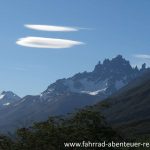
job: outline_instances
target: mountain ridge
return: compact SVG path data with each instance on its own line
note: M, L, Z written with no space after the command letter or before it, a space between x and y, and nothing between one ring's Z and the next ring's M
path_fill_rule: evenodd
M76 74L69 78L65 79L60 79L48 86L48 88L39 95L34 96L30 95L24 97L19 101L12 105L4 109L0 109L0 125L1 131L3 130L7 131L11 129L12 130L18 127L18 122L27 122L24 124L29 125L36 121L40 121L48 118L48 116L55 115L61 115L69 113L75 110L83 107L88 105L92 105L108 97L126 85L134 79L142 75L147 69L143 67L142 69L134 68L130 65L129 61L125 60L121 55L119 55L111 60L105 59L102 64L100 62L97 64L92 72L85 72Z
M107 84L113 84L110 82L117 82L116 84L118 85L115 85L120 87L113 87L114 89L114 91L122 87L139 74L143 73L146 69L146 68L142 69L134 68L130 65L129 61L125 60L121 55L118 55L118 56L112 59L113 60L105 59L102 64L100 62L97 64L92 72L88 72L78 73L71 77L66 79L67 78L60 79L55 82L49 86L48 86L47 90L42 93L49 92L50 94L50 92L55 90L59 92L66 92L70 90L70 92L81 93L83 92L84 93L90 94L89 90L90 91L92 92L97 91L104 91L104 90L108 91L111 89L106 89L107 87L106 83ZM101 90L100 88L101 86Z

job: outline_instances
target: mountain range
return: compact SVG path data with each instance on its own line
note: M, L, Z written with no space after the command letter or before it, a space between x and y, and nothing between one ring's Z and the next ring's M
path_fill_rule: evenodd
M125 59L120 55L119 55L114 58L110 60L111 59L105 59L102 64L100 61L95 67L93 71L89 72L78 73L71 77L66 79L67 78L57 80L56 82L48 86L48 88L40 94L35 96L30 95L24 96L26 97L21 98L15 94L8 92L12 96L8 97L4 96L6 92L2 93L0 97L0 132L5 132L15 130L16 128L30 125L34 122L44 120L53 115L61 115L69 113L75 110L83 107L89 105L93 105L103 100L116 93L137 79L143 76L149 69L144 63L141 68L140 70L139 68L130 66L130 62Z

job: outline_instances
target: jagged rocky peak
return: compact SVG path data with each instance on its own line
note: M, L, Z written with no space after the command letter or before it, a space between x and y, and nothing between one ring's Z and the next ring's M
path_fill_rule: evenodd
M62 94L70 92L77 93L86 93L91 95L95 95L100 93L103 94L109 95L121 88L127 84L133 79L137 77L139 75L146 70L146 66L144 65L143 64L142 69L134 68L130 65L130 62L122 57L122 55L119 55L114 58L110 59L105 59L102 64L99 60L99 63L97 64L92 72L88 72L78 73L76 74L72 77L66 79L66 78L58 80L54 83L49 86L46 91L43 92L42 95L46 95L46 97L52 96L53 95Z
M2 97L0 98L5 97L14 97L18 96L11 91L2 91L0 95Z
M60 115L64 114L69 113L78 108L95 104L98 101L103 100L107 97L116 92L123 87L132 81L138 76L142 75L143 71L148 69L143 65L142 69L135 68L131 67L130 63L126 60L120 55L112 59L106 59L101 63L99 62L95 67L94 71L90 72L85 72L76 74L69 78L60 79L53 83L54 84L49 85L47 89L39 95L35 96L26 96L19 101L14 104L14 97L18 97L12 92L2 92L0 96L0 110L1 114L0 119L0 128L2 128L6 131L8 126L10 130L11 128L16 127L14 123L18 124L19 119L24 125L24 122L28 122L29 120L33 123L32 121L37 121L42 120L51 115ZM145 76L141 76L141 79L149 77L149 74Z
M94 70L93 72L97 73L101 73L103 71L111 72L109 71L113 72L111 71L115 72L117 70L123 70L121 71L125 70L124 71L128 70L132 70L132 68L129 62L130 61L128 61L121 56L123 55L119 55L117 56L111 60L109 59L105 59L102 64L100 62L96 65Z
M0 106L4 105L5 106L9 105L20 100L21 98L17 95L11 91L2 91L0 95Z

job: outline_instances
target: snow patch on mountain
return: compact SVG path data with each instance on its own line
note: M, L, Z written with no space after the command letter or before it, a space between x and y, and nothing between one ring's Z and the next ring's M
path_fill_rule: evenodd
M2 105L6 106L10 105L10 103L5 103Z
M85 93L90 95L94 95L92 96L97 95L102 92L106 91L107 88L105 88L100 90L94 91L90 92L92 91L81 91L81 93Z
M19 101L21 98L12 92L10 91L3 91L0 95L0 107L7 106Z
M107 79L103 81L99 80L100 81L96 80L98 81L92 81L86 78L78 80L69 79L65 81L64 80L64 84L70 92L81 93L86 93L91 95L95 95L107 88L107 81L108 81ZM75 86L78 84L78 87Z
M4 98L3 97L6 95L2 94L0 96L0 100Z

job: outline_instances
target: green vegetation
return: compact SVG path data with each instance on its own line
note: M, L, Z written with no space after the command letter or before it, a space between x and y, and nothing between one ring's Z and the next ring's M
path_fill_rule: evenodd
M0 150L63 150L67 149L64 145L65 142L78 142L87 141L96 142L100 142L107 141L105 142L113 141L117 141L121 139L115 131L107 125L104 119L99 112L92 110L92 108L87 108L79 111L73 114L70 115L72 116L67 116L67 118L57 117L51 117L46 121L45 122L35 123L32 127L19 129L17 132L17 138L14 140L10 140L9 138L3 137L0 138ZM79 148L72 148L74 149L81 149ZM107 149L108 148L103 148L103 149Z
M146 148L121 148L95 147L87 147L83 148L79 147L66 147L65 148L64 143L82 143L83 141L87 143L90 141L92 143L102 143L104 142L108 143L113 141L114 143L123 142L128 142L128 140L123 138L106 123L104 118L99 111L97 111L93 107L90 107L80 110L73 114L71 114L65 117L50 117L47 121L36 123L31 127L18 129L16 133L16 137L14 139L6 137L7 136L0 136L0 150L64 150L71 149L76 150L85 149L94 150L98 149L107 150L131 150L129 149L136 150L143 150ZM134 139L130 139L129 142L149 142L148 138L141 140L143 139L138 139L135 137Z

